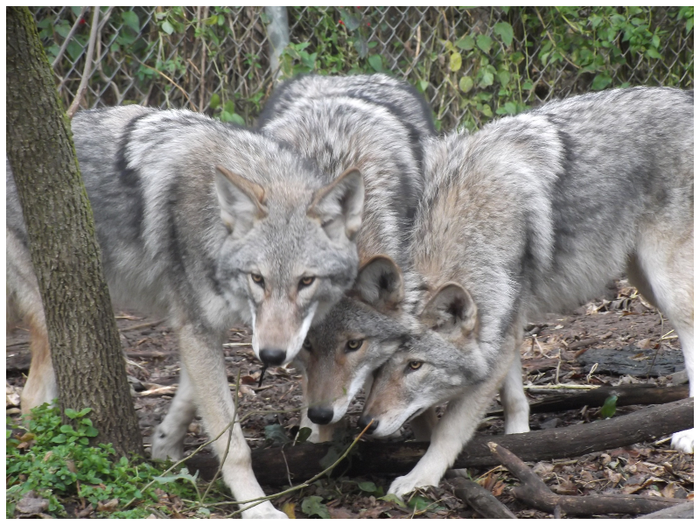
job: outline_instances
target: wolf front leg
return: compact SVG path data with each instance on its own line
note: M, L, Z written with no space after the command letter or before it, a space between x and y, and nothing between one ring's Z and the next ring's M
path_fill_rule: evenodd
M153 459L169 459L177 461L184 457L184 441L188 427L194 418L196 411L195 395L190 378L184 365L181 369L178 389L167 413L160 425L156 428L152 437L152 444L151 455Z
M511 364L505 355L503 360L492 374L483 381L469 388L465 393L449 402L446 410L432 434L429 447L425 454L408 474L395 479L389 488L389 493L402 496L411 492L420 487L437 486L448 468L450 468L466 444L470 440L480 421L496 394Z
M178 332L182 365L191 382L191 386L200 413L207 431L212 438L217 436L236 418L235 407L228 385L223 354L220 348L220 336L199 331L190 325L184 325ZM266 497L256 479L252 467L250 450L244 438L240 424L236 421L213 445L214 450L222 463L222 476L237 501L247 501ZM287 518L285 514L276 510L268 500L261 503L241 504L242 518Z

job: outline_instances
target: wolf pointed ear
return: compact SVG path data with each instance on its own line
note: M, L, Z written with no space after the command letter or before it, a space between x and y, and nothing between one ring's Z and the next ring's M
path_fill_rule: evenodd
M404 290L402 274L396 263L389 257L380 255L371 259L360 268L352 293L368 304L381 311L390 311L398 308L404 297Z
M361 173L356 168L350 168L328 185L316 191L307 212L307 216L319 220L325 232L331 240L338 241L345 237L349 240L353 241L361 226L364 203L364 185Z
M439 333L449 340L457 340L470 334L475 330L477 322L477 307L469 293L460 285L456 283L447 283L431 298L421 314L422 323Z
M250 230L255 222L267 216L267 210L264 204L265 200L265 191L261 186L238 175L231 172L219 164L216 168L215 186L220 206L221 216L224 223L235 238L241 238Z

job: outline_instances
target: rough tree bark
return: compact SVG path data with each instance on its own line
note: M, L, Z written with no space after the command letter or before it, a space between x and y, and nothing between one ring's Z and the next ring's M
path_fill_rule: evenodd
M70 131L70 126L57 95L47 59L37 33L34 20L27 8L7 7L7 84L7 151L21 203L28 234L32 261L38 279L47 322L49 341L60 394L59 399L61 409L91 407L93 411L90 417L100 433L96 439L101 442L112 442L119 453L142 453L142 442L136 414L130 395L117 327L103 273L91 210L80 174Z

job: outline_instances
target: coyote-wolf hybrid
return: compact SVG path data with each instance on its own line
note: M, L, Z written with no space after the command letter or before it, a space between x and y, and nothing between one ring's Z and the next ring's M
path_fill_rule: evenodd
M391 434L405 422L435 404L450 401L446 412L434 431L429 450L410 474L396 479L389 491L401 495L421 486L436 485L466 443L498 388L512 420L506 422L506 432L527 431L528 408L521 386L518 346L525 317L540 312L567 309L598 295L609 280L626 272L631 281L670 318L680 338L690 382L690 396L694 394L693 351L693 93L663 88L632 88L585 95L546 104L537 110L496 121L470 137L465 132L430 141L426 148L427 185L417 215L411 251L415 268L424 281L415 314L422 325L421 334L410 336L413 327L405 328L408 339L376 373L360 425L375 419L372 429L377 436ZM693 435L691 430L674 434L673 446L684 451L693 451ZM336 365L334 376L340 379L361 367L346 361Z
M220 347L230 326L249 321L256 315L248 294L262 292L263 279L281 275L296 281L288 296L313 300L320 305L336 302L353 282L358 264L355 238L360 226L364 197L362 178L356 169L343 174L319 172L314 165L259 134L225 125L188 111L159 111L136 106L79 112L71 124L82 174L95 216L96 229L110 291L116 303L168 315L179 339L182 367L180 387L168 419L155 432L153 450L154 457L182 456L182 438L197 404L209 434L218 435L235 415ZM33 364L21 401L24 412L57 396L50 359L43 310L29 256L25 229L12 175L7 171L7 306L31 325ZM239 425L235 425L231 449L223 466L223 477L239 501L264 496L252 473L249 451ZM243 513L245 517L285 516L266 502ZM227 449L224 437L214 444L219 457Z

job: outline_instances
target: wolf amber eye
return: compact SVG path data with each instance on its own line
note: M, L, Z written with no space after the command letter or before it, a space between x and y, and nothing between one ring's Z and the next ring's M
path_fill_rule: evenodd
M301 288L310 286L315 280L315 276L310 276L308 277L304 277L300 279L299 283L299 287Z
M419 361L412 361L408 363L409 368L412 370L416 370L420 369L423 363Z
M264 280L262 276L258 274L252 273L251 274L250 273L252 281L255 283L261 286L264 286Z
M349 340L346 344L346 351L354 351L358 350L361 346L363 342L363 340L359 339L355 340Z

